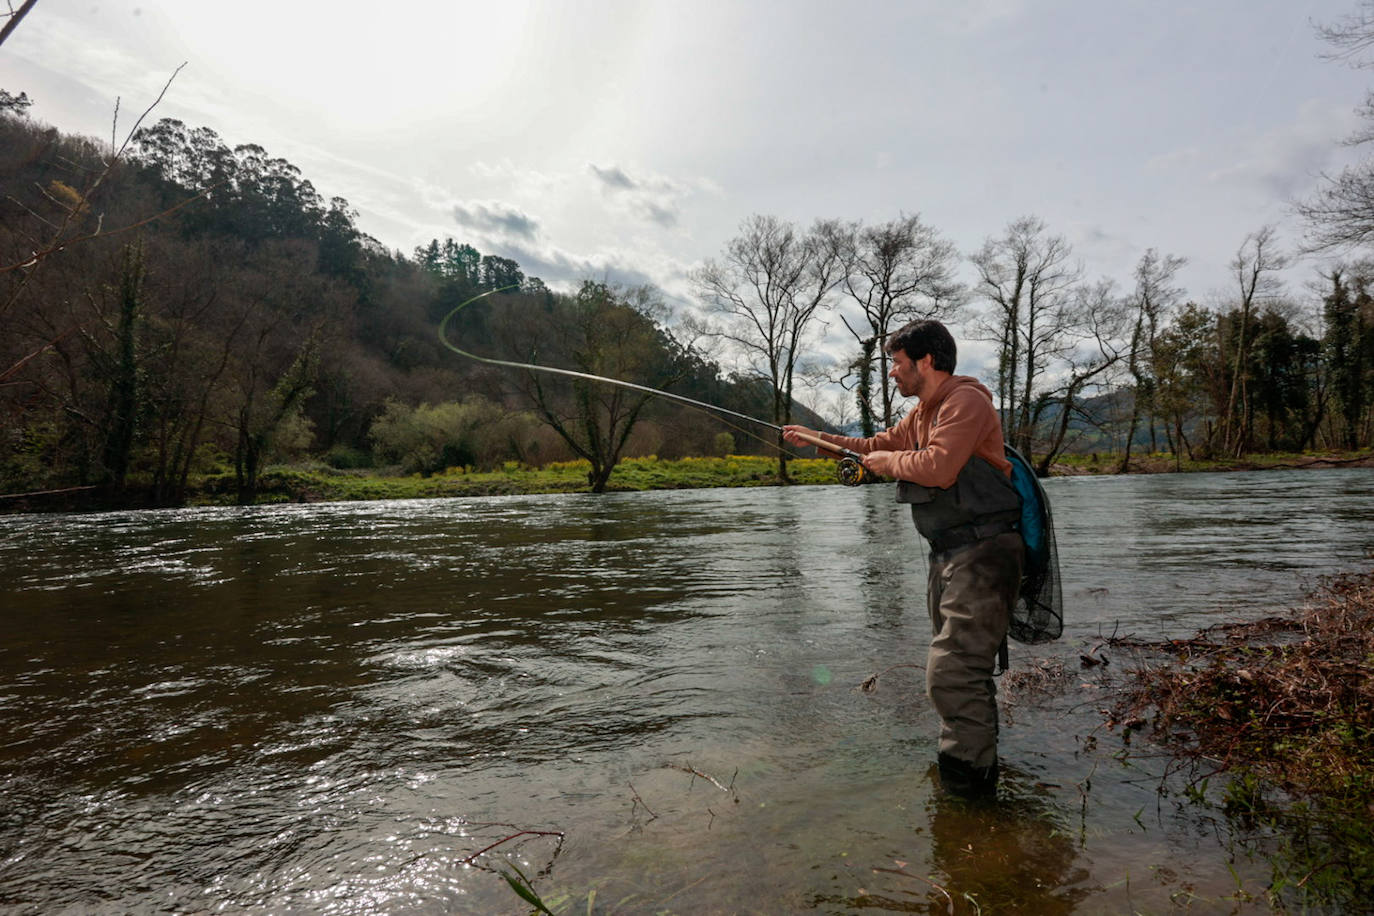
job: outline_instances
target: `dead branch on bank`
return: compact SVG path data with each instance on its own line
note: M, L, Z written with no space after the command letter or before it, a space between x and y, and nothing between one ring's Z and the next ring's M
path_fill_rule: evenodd
M1273 616L1250 622L1217 624L1188 639L1153 641L1114 637L1109 644L1172 654L1176 658L1167 664L1139 669L1136 682L1113 707L1109 726L1130 729L1150 726L1152 737L1180 756L1205 765L1202 778L1243 766L1294 796L1344 793L1368 770L1374 733L1374 681L1368 669L1374 654L1374 571L1331 579L1306 607L1288 616Z

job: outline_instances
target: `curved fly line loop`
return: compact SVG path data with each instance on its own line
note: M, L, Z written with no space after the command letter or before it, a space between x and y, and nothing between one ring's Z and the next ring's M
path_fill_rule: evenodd
M437 333L441 344L461 356L485 364L528 371L534 371L612 385L671 400L712 416L720 422L785 454L792 456L778 445L724 419L729 416L782 432L782 427L739 412L681 395L624 380L562 368L480 356L462 349L448 339L446 331L449 321L461 310L486 296L519 288L513 285L483 292L461 303L446 314L439 324ZM840 481L847 485L857 485L865 481L867 473L858 454L814 438L810 444L842 454L837 470Z

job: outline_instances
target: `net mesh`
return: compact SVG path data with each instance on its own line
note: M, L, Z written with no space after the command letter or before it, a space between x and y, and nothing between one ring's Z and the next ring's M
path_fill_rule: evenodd
M1033 644L1046 642L1059 638L1063 629L1063 605L1053 521L1049 500L1037 480L1036 489L1043 506L1044 524L1043 548L1038 551L1028 551L1018 599L1012 610L1009 635L1018 642Z

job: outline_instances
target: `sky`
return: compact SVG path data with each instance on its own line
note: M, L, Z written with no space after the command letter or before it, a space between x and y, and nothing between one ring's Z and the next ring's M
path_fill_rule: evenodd
M465 2L276 0L259 6L188 0L40 0L0 49L0 88L30 95L30 117L71 133L120 139L176 73L152 114L214 129L229 146L253 142L298 166L323 196L347 198L363 231L401 253L447 237L514 260L555 289L574 289L583 278L655 285L680 308L700 303L689 276L706 258L718 257L750 215L773 215L805 228L821 217L877 223L917 213L967 256L1018 217L1034 214L1070 243L1088 278L1110 277L1128 290L1135 265L1148 248L1188 259L1178 278L1188 298L1216 306L1236 286L1228 266L1248 234L1270 224L1291 251L1303 234L1291 204L1364 152L1344 146L1374 73L1324 59L1314 27L1352 13L1358 0L905 0L838 3L813 0L496 0ZM1323 264L1308 256L1285 272L1290 289L1301 292Z

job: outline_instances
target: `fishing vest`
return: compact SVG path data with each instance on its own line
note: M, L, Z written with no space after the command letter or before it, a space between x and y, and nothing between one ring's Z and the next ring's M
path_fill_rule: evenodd
M954 483L948 488L930 487L903 480L897 481L897 502L911 505L912 517L918 532L929 541L933 552L941 553L990 537L1017 529L1021 514L1021 499L1010 479L985 459L974 454L960 471Z

